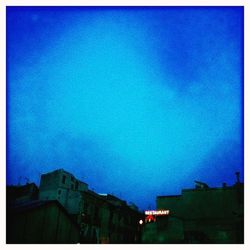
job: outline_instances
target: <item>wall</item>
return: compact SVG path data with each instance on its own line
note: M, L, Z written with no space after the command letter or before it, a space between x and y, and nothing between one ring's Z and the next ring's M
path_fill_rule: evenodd
M71 174L61 169L49 173L45 174L44 173L41 177L39 192L39 199L44 200L58 200L66 209L70 214L79 214L80 210L81 200L81 192L88 189L88 185L85 183L78 180Z
M21 211L16 210L11 212L9 210L7 217L7 243L77 243L79 240L79 230L77 226L73 222L66 214L60 206L54 202L46 205L42 205L38 207L35 207Z
M179 229L183 231L184 241L191 243L243 243L243 184L237 184L231 187L215 188L193 189L184 189L181 196L161 196L157 197L157 207L160 209L170 209L170 218L176 218L183 221L183 226L179 225ZM169 224L165 223L165 235L171 235ZM171 240L166 236L164 241L169 242L174 240L174 236Z
M139 219L142 219L142 214L126 205L126 202L119 199L113 196L109 195L105 196L101 196L91 191L87 191L83 193L84 206L83 208L84 218L82 225L83 242L98 243L136 243L140 242L140 231L138 227L139 223ZM96 231L96 238L93 234ZM92 234L89 234L90 231Z

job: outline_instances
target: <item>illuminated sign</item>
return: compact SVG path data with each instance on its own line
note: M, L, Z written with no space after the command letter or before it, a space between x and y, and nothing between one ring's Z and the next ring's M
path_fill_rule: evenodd
M145 215L153 215L158 216L169 215L169 212L171 211L167 210L146 210L145 213Z
M156 217L152 215L148 215L147 217L146 215L145 221L146 223L155 222L156 221Z

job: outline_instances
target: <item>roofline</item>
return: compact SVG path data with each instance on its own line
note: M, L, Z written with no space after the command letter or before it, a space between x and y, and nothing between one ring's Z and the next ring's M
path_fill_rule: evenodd
M164 195L160 196L157 196L157 200L159 198L167 198L165 197L172 198L178 198L182 196L183 195Z
M37 187L38 189L38 186L33 182L29 183L27 183L23 185L6 185L6 188L21 188L29 185L33 185Z
M242 183L236 183L230 186L220 187L213 187L197 188L185 188L181 190L182 194L183 192L200 191L204 191L217 190L234 189L238 187L243 187L244 185L244 183L240 182ZM160 198L171 197L169 198L174 197L179 197L183 195L181 194L179 195L162 195L156 196L158 200L158 198Z
M127 201L120 200L126 203L122 204L120 204L118 205L114 204L112 200L109 200L105 198L108 196L104 196L104 197L95 192L90 190L86 190L86 191L81 192L83 193L88 194L94 197L96 197L107 204L112 206L113 207L119 208L121 207L126 209L129 210L133 211L133 212L138 214L142 214L142 212L136 210L130 207L126 202Z
M233 186L219 187L213 187L203 188L199 188L195 189L197 188L187 189L189 188L185 189L182 189L182 192L199 191L197 192L201 191L205 191L216 190L223 190L228 189L228 190L237 188L237 186L235 185L231 185ZM243 187L243 183L239 183L242 185L239 185Z
M41 173L41 177L43 175L47 175L58 171L62 171L72 176L78 181L87 185L88 187L89 184L83 181L78 179L78 178L75 177L75 175L67 171L62 168L60 168L55 170L42 174Z

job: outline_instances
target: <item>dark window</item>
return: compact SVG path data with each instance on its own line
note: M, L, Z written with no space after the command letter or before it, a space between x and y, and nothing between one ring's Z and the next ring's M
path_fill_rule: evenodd
M77 191L79 186L79 185L78 181L76 181L75 188Z
M60 195L61 194L61 190L58 190L58 194Z
M62 183L65 184L66 180L66 176L64 175L63 174Z
M74 190L74 186L75 185L71 184L71 189Z
M74 177L72 175L71 177L71 181L74 181Z

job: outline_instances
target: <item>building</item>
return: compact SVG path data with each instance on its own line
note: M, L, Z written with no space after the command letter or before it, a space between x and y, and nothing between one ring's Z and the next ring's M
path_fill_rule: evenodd
M58 201L40 201L30 201L14 206L8 207L7 212L7 243L13 243L17 244L22 243L34 243L32 244L43 243L47 244L50 243L75 243L79 242L79 229L78 225L74 222L67 212L63 207Z
M88 190L88 184L85 183L77 179L70 173L62 169L59 169L52 172L45 174L44 173L41 177L39 191L39 200L58 200L65 209L71 214L77 216L80 212L82 204L82 199L81 192Z
M104 195L100 195L92 191L88 190L82 193L83 201L83 205L81 213L81 219L80 223L81 231L81 243L140 243L141 230L139 226L139 221L142 217L142 213L135 209L128 206L126 202L112 195L108 194Z
M158 243L243 243L244 229L244 186L237 178L237 182L232 186L228 186L224 183L222 187L214 188L210 188L202 182L196 182L196 187L193 189L183 189L181 195L157 196L157 209L167 209L170 211L169 216L156 218L156 226L157 230L155 232Z
M20 185L16 186L12 185L13 186L7 186L6 192L7 202L7 206L18 204L29 201L36 200L38 199L39 190L35 183L28 183L25 185Z
M131 243L129 244L136 243L141 243L141 228L138 222L143 218L143 214L138 210L136 204L127 205L126 201L120 199L113 195L107 194L102 196L107 202L105 206L106 210L102 217L103 219L103 229L105 233L103 235L106 239L108 243Z
M102 243L103 241L103 236L105 239L105 232L103 231L104 225L104 219L107 215L106 212L107 208L105 200L96 193L92 191L88 190L82 193L82 198L81 217L79 222L81 229L81 243Z
M140 229L138 226L139 219L141 219L142 215L138 210L135 204L127 205L126 201L124 201L110 194L101 195L89 190L87 184L77 179L71 174L62 169L59 169L52 172L42 175L41 178L39 190L39 200L57 200L65 208L72 218L76 221L80 228L80 243L139 243L140 239Z

